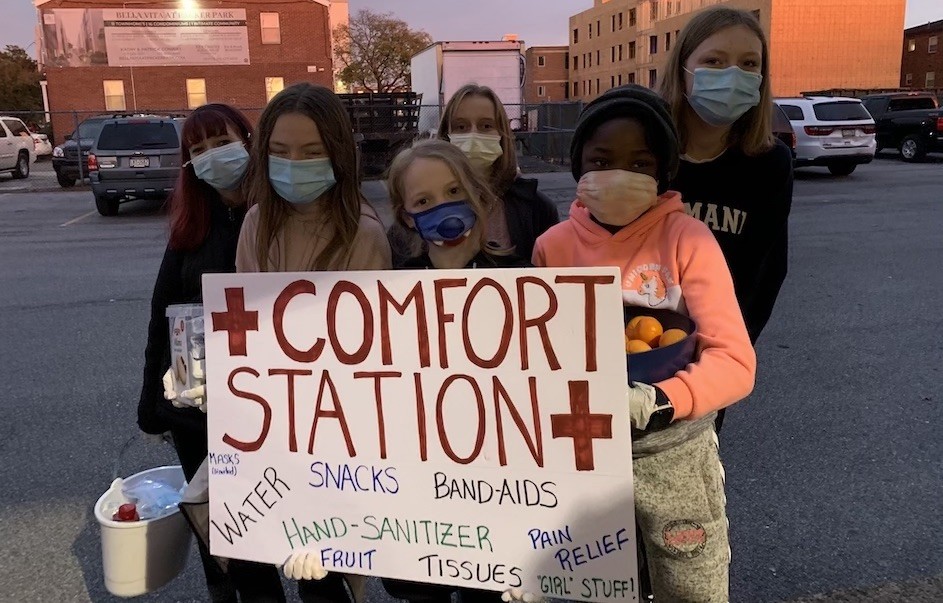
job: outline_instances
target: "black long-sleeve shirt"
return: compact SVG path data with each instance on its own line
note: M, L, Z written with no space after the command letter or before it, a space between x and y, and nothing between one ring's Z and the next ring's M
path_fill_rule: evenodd
M706 223L712 230L724 254L732 275L737 298L742 311L751 341L756 342L769 319L787 272L788 250L788 219L791 208L793 189L792 152L780 141L776 145L766 153L751 158L733 147L716 159L705 163L694 163L682 160L680 170L671 188L680 192L688 213Z
M235 271L235 257L239 233L245 213L244 209L229 209L219 201L213 201L211 207L211 220L208 234L201 246L192 251L178 251L167 247L159 270L152 297L142 388L138 410L138 425L145 433L162 433L173 427L204 429L206 424L205 414L195 408L176 408L164 399L162 377L170 365L169 325L165 313L169 305L202 302L202 275L209 273L230 273Z

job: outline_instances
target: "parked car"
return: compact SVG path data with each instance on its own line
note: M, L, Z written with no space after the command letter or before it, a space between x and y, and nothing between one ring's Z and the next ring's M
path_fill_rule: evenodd
M37 161L52 157L53 148L51 143L49 140L47 135L39 133L31 132L32 139L33 137L35 153Z
M98 136L87 158L87 167L98 212L104 216L113 216L118 213L120 202L133 199L166 199L172 190L181 168L180 138L183 119L163 116L145 116L110 119L103 122Z
M790 148L794 160L795 160L797 143L796 136L790 121L781 107L774 103L772 113L772 129L775 136Z
M795 167L820 166L827 167L834 176L845 176L851 174L860 165L872 162L876 151L875 132L875 122L860 100L854 98L834 97L776 98L775 103L782 108L792 124L797 140Z
M29 176L31 163L35 162L35 147L34 142L26 125L18 118L14 117L0 116L0 171L10 171L15 179L23 179Z
M877 124L877 149L895 148L899 150L903 160L910 162L923 160L927 153L936 152L943 152L943 112L935 96L929 93L906 92L870 95L863 98L864 104Z

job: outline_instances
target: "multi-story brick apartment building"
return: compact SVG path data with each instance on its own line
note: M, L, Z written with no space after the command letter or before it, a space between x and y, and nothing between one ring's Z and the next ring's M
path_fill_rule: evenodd
M792 96L804 91L834 88L867 88L896 87L899 77L900 33L903 29L906 0L732 0L594 0L594 7L571 17L569 27L571 67L570 72L571 97L589 100L612 87L625 83L638 83L652 87L656 85L680 32L697 10L718 4L753 11L770 39L772 85L775 96Z
M569 48L565 46L535 46L525 49L525 59L526 63L525 76L524 101L528 103L551 102L561 102L569 99Z
M225 102L241 108L259 108L284 87L302 80L333 87L330 1L326 0L154 0L145 4L123 0L36 0L42 41L41 63L46 76L49 108L57 143L74 128L74 117L66 112L98 113L128 111L187 110L208 102Z
M904 30L904 35L900 81L902 87L919 89L923 88L932 89L943 88L943 24L942 20Z

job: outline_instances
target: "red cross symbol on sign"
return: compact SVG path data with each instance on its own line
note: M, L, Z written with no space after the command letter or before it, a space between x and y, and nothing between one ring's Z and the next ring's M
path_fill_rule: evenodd
M225 288L225 295L227 312L212 312L213 331L226 331L228 335L229 352L231 356L247 356L246 335L248 331L258 331L258 311L245 311L244 288Z
M551 414L552 438L562 438L567 437L573 439L575 463L578 471L594 470L594 462L593 439L612 439L612 415L606 414L592 414L589 410L589 390L587 381L568 381L571 414Z

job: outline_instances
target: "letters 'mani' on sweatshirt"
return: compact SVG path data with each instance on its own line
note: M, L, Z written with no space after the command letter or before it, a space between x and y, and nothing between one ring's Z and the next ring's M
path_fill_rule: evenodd
M753 389L756 360L735 295L730 273L722 253L713 235L705 224L687 215L678 193L670 192L661 196L657 205L614 235L595 222L579 200L573 202L568 220L553 227L537 240L533 261L539 267L614 266L621 270L624 302L636 306L673 310L688 314L698 326L700 356L696 362L674 376L658 384L674 405L676 419L698 419L744 398Z

